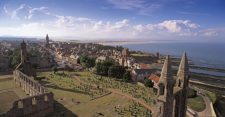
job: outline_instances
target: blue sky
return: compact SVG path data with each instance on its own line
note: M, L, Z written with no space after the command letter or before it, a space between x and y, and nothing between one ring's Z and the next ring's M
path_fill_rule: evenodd
M128 40L126 39L137 40L161 41L166 40L189 41L225 41L225 0L0 0L0 36L44 37L47 33L54 39L72 38L77 39L101 39Z

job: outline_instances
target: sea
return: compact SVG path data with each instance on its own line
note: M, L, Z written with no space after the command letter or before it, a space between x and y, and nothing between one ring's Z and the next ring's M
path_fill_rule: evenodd
M140 50L146 52L154 53L158 52L161 54L166 55L170 55L176 57L181 57L182 55L182 53L186 52L188 56L192 63L198 66L214 68L225 69L225 43L147 43L143 44L127 44L122 46L130 49L131 50ZM214 75L225 76L225 73L209 72L206 72Z

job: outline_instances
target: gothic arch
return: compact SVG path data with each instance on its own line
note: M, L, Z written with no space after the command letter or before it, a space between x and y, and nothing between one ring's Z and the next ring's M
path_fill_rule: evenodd
M17 107L19 108L23 108L24 106L22 101L21 100L17 102Z
M44 101L48 102L46 101L50 100L48 99L48 95L44 95Z
M37 103L37 101L35 97L33 98L32 99L32 105L36 105Z

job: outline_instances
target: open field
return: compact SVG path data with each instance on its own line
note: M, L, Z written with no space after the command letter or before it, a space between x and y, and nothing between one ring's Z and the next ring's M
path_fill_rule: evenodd
M18 95L13 91L8 91L0 93L0 100L1 104L0 109L0 113L3 113L8 111L12 106L13 102L19 99Z
M206 107L205 103L202 97L200 96L199 96L192 98L188 98L188 102L187 105L192 109L198 112L199 112L203 111Z
M12 76L10 75L3 75L1 76L0 77L0 103L1 101L0 106L0 113L3 113L8 111L12 106L13 102L17 100L28 96L22 91L22 89L17 87L13 80Z
M126 83L121 83L119 86L119 82L114 79L110 78L104 78L107 80L99 80L98 76L93 75L89 72L65 72L65 75L60 73L54 74L51 72L44 72L39 74L39 76L43 76L46 78L39 82L44 84L48 89L54 93L55 100L57 101L57 107L56 111L53 116L56 117L62 114L68 116L77 116L86 117L101 116L103 115L109 117L114 117L141 116L139 117L145 116L151 114L149 109L145 108L139 101L147 104L147 106L153 105L153 99L154 97L153 92L150 88L146 89L143 87L134 84ZM112 83L106 83L110 81ZM134 100L133 98L138 99ZM147 93L144 95L142 94ZM122 93L122 95L119 94Z
M130 55L133 56L143 56L141 57L146 56L150 56L146 54L142 54L134 53Z

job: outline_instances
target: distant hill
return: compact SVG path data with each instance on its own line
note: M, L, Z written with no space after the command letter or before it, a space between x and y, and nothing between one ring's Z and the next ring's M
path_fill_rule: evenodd
M33 41L37 41L40 39L35 38L21 37L0 37L0 41L6 40L7 41L15 41L26 40Z

